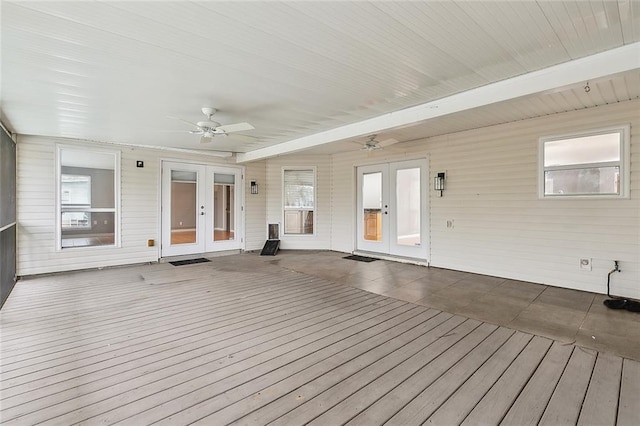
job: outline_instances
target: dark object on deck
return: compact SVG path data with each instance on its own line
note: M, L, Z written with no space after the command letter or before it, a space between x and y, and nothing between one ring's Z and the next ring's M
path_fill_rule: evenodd
M350 255L342 258L344 259L355 260L355 261L368 262L366 263L372 262L377 260L379 259L374 258L356 255Z
M264 246L260 254L262 256L266 255L270 255L275 256L279 248L280 240L278 239L270 239L266 241Z
M611 309L625 309L631 312L640 312L640 302L638 302L626 299L607 299L602 303L607 307Z
M175 261L169 262L171 265L176 266L180 266L193 264L209 262L211 261L205 258L197 258L195 259L183 260L179 261Z

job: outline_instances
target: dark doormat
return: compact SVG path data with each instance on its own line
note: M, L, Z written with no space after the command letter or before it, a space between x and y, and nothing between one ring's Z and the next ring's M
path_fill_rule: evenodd
M205 258L195 258L197 259L193 259L176 261L169 262L171 265L176 266L180 266L193 264L209 262L211 261Z
M379 259L374 258L356 255L350 255L342 258L344 259L355 260L355 261L368 262L366 263L372 262L377 260Z

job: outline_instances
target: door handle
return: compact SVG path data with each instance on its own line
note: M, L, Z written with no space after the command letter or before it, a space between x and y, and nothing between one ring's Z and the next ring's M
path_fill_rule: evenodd
M203 211L199 214L201 215L205 215L205 212Z

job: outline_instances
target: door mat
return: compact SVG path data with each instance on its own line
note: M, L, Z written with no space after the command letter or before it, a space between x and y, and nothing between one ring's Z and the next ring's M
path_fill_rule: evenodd
M374 258L356 255L352 255L348 256L342 258L344 259L355 260L355 261L368 262L366 263L372 262L377 260L379 259Z
M193 264L209 262L211 261L205 258L197 258L195 259L183 260L177 261L167 262L174 266L180 266Z

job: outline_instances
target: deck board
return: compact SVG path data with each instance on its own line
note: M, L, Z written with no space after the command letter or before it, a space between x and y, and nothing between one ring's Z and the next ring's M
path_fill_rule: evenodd
M467 380L427 418L424 424L429 425L447 425L460 424L475 407L481 399L504 373L529 343L533 336L520 332L515 332L513 336L485 363L473 373L471 377Z
M597 352L375 294L266 262L245 257L235 262L214 262L178 267L162 264L69 273L20 280L0 313L0 421L3 425L46 424L193 424L346 424L480 424L515 423L630 425L639 423L637 395L640 391L640 362Z
M385 373L353 394L331 409L327 411L317 418L310 424L342 424L356 416L402 384L415 385L415 381L410 379L416 376L421 376L427 384L431 382L478 345L494 332L497 326L484 323L472 328L474 324L472 323L467 326L472 329L467 333L461 326L448 336L444 336L435 342ZM384 410L381 419L388 418L398 409L393 406L382 403Z
M622 358L604 353L599 353L595 365L583 404L583 408L578 419L578 425L592 425L615 424L618 410L619 393L621 381L622 367Z
M213 420L228 423L244 417L243 423L259 423L266 418L261 414L255 412L259 409L284 396L293 389L295 398L300 398L301 392L294 391L315 379L332 370L339 368L357 358L363 359L364 354L386 344L406 332L418 326L439 313L429 309L414 307L400 316L370 328L357 339L341 342L342 349L328 356L318 353L310 355L319 361L305 369L299 369L291 365L284 367L291 374L283 380L277 382L268 377L255 382L248 383L242 388L235 389L225 395L234 399L234 403L223 408L219 411L211 410L215 414L199 419L204 424ZM212 405L218 401L211 401Z
M444 353L445 359L440 359L442 366L438 368L436 364L424 366L419 372L379 400L352 420L349 425L367 425L383 419L388 419L393 414L388 423L397 425L412 424L421 424L483 364L513 335L514 331L501 327L497 329L476 347L470 351L465 350L461 353ZM446 372L440 374L445 368Z
M574 348L569 345L563 345L555 341L551 348L511 407L502 421L506 425L512 424L525 425L537 425L564 370Z
M640 425L640 362L628 359L624 359L623 364L622 380L620 392L620 397L617 421L620 426Z
M187 394L191 387L197 387L198 383L214 382L230 374L240 372L259 362L258 356L266 357L267 350L272 350L282 343L292 345L295 335L287 334L285 339L270 341L268 345L257 345L244 351L236 351L232 348L225 347L208 353L203 351L196 357L189 353L185 353L186 360L181 357L170 359L168 365L153 366L153 370L141 377L130 378L126 375L109 388L85 395L83 404L91 403L92 412L100 413L115 406L120 408L120 413L129 413L124 407L130 408L129 399L136 398L135 411L140 410L150 404L155 407L154 403L161 400L162 395L171 394L166 398L171 399L178 391ZM348 319L352 317L351 321L359 321L367 311L373 309L379 298L369 298L354 305L353 309L342 315L337 316L333 312L329 321L336 323L349 324ZM66 414L58 419L64 423L72 423L76 418L77 411L85 412L78 410ZM65 404L48 408L46 416L65 411ZM269 336L263 335L257 339L266 340ZM381 305L378 309L384 309L385 305ZM136 374L138 369L130 370ZM76 389L70 389L71 393Z
M102 388L109 383L117 383L136 378L131 373L138 373L143 367L148 377L153 371L161 370L163 374L168 374L167 368L179 363L183 369L195 361L202 362L208 357L212 357L216 354L225 355L229 352L235 353L257 347L260 343L273 345L289 341L297 330L309 331L324 325L322 319L332 319L335 315L335 309L341 308L339 303L337 306L306 314L307 318L295 317L269 327L261 327L246 333L238 334L234 332L215 335L202 340L198 339L194 340L191 336L178 342L174 340L162 346L154 345L143 350L130 351L131 356L107 354L106 360L87 365L87 368L72 370L66 381L58 380L50 387L43 386L43 380L37 382L41 387L18 395L18 397L5 399L6 407L20 402L15 400L20 396L24 398L43 397L55 389L58 400L64 397L65 393L72 395L78 391L78 386L82 386L83 391L89 390L90 385L97 381ZM342 302L343 306L353 305L353 301ZM125 347L122 352L137 348ZM371 299L365 299L363 303L370 303ZM141 381L133 384L140 385ZM96 357L88 360L100 359ZM73 380L77 376L80 380ZM49 396L48 401L53 401ZM295 323L294 327L289 323Z
M536 336L510 366L500 378L482 398L475 407L464 420L461 424L468 425L475 425L480 423L489 424L499 424L519 394L544 358L553 342Z
M545 412L540 421L541 425L551 426L569 424L576 424L587 389L596 358L596 352L580 348L574 348L573 352L565 370L546 408Z

